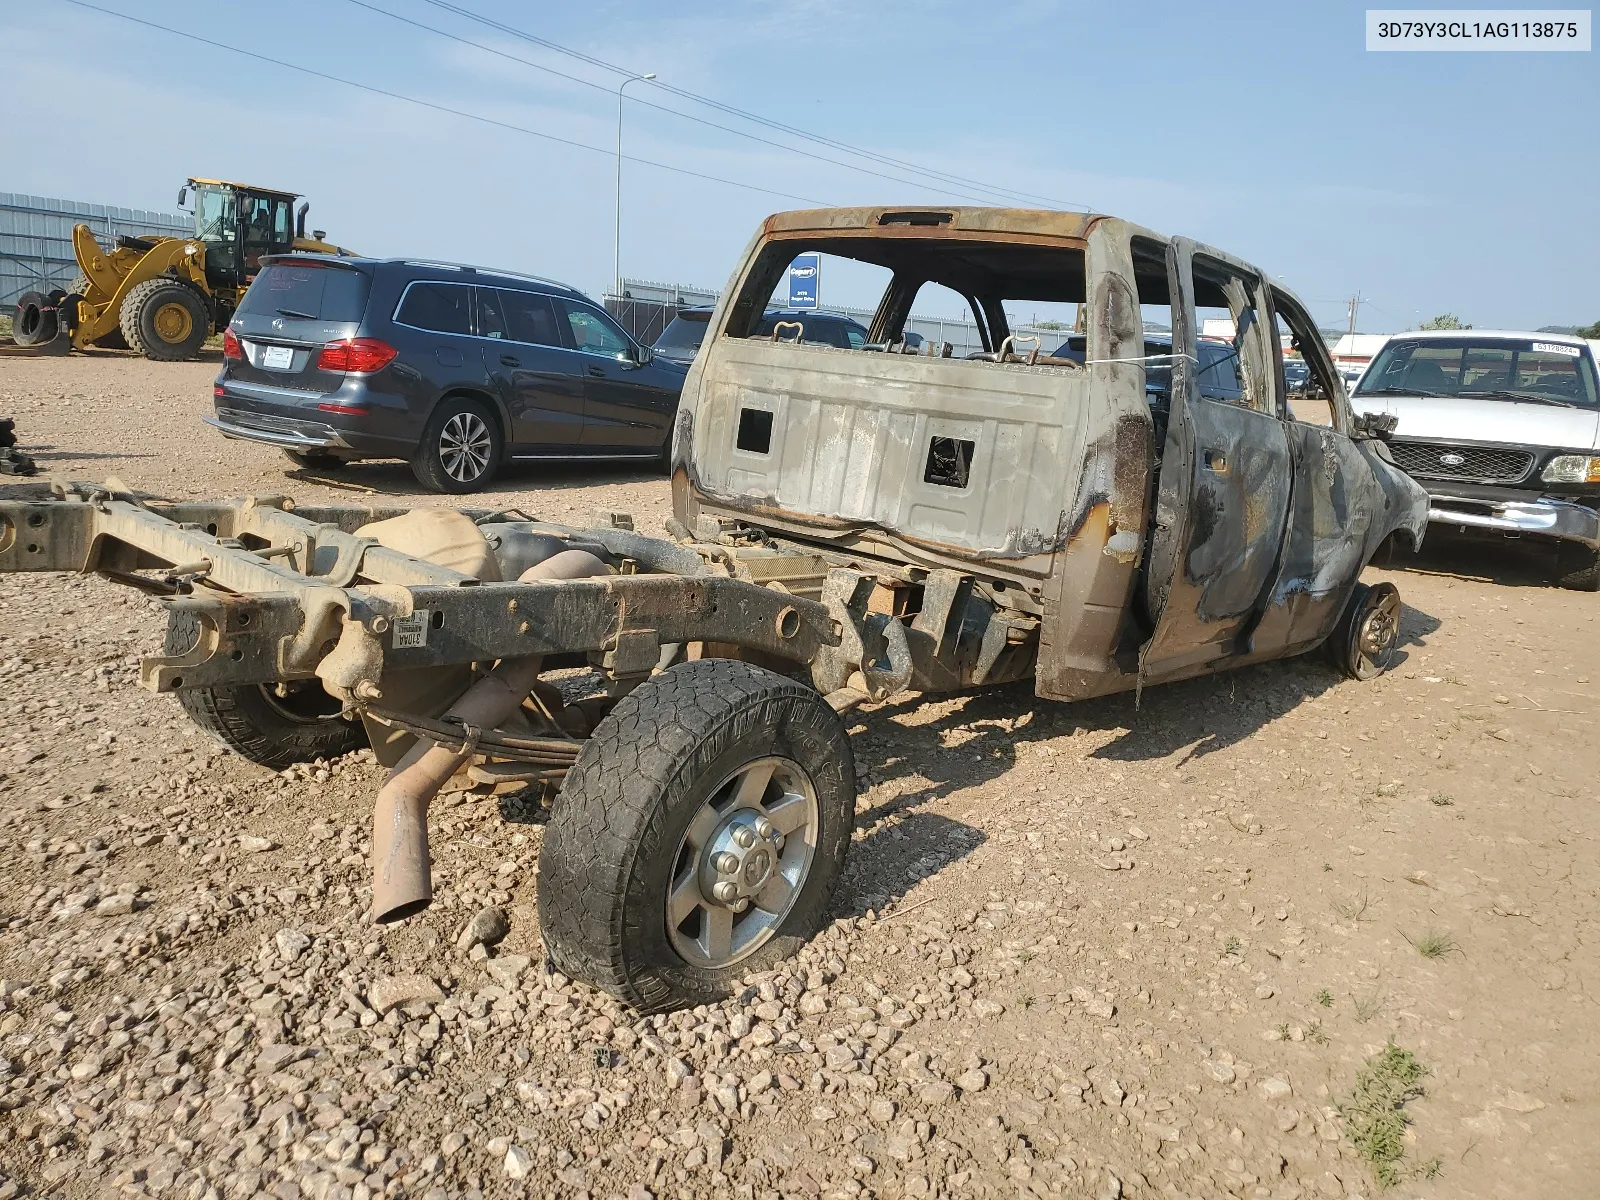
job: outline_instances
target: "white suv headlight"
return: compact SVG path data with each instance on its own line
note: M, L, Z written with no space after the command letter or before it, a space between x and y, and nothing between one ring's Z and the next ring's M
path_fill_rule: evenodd
M1541 479L1546 482L1575 484L1590 483L1600 483L1600 456L1562 455L1552 459L1541 473Z

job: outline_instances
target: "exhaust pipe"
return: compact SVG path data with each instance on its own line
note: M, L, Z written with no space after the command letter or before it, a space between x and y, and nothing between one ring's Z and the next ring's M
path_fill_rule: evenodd
M300 206L298 210L295 235L297 239L304 239L306 235L306 225L307 215L310 205L310 201L305 201Z
M382 924L403 920L427 907L432 899L427 819L429 805L442 787L470 756L421 737L392 769L375 802L373 824L373 921ZM493 729L515 714L538 680L542 656L502 660L491 673L468 688L443 716L480 729ZM585 551L568 550L524 571L519 581L578 578L609 573L604 561Z

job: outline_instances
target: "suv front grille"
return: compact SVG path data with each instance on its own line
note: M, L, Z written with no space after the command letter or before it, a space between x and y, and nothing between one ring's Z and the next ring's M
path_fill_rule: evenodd
M1387 445L1396 464L1409 474L1424 478L1490 484L1510 484L1523 480L1533 466L1534 456L1526 451L1463 445L1453 445L1391 440Z

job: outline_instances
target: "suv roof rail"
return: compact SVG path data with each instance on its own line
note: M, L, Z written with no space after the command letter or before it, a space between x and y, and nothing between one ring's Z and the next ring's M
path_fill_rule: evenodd
M575 295L579 294L576 288L556 280L520 271L437 260L417 259L406 258L394 260L404 265L457 271L466 274L479 273L534 282L550 286Z

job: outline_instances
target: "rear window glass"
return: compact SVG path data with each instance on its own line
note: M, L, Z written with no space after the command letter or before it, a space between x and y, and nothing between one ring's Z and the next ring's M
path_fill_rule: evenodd
M240 313L291 317L333 323L352 323L360 321L364 313L370 289L370 279L364 272L347 268L300 264L272 263L263 268L245 294L238 309Z
M395 319L402 324L429 331L465 335L471 333L470 312L471 288L462 285L426 282L416 282L408 288Z
M703 341L709 325L710 313L687 315L681 314L673 319L658 338L655 344L655 349L665 354L691 358L697 353Z

